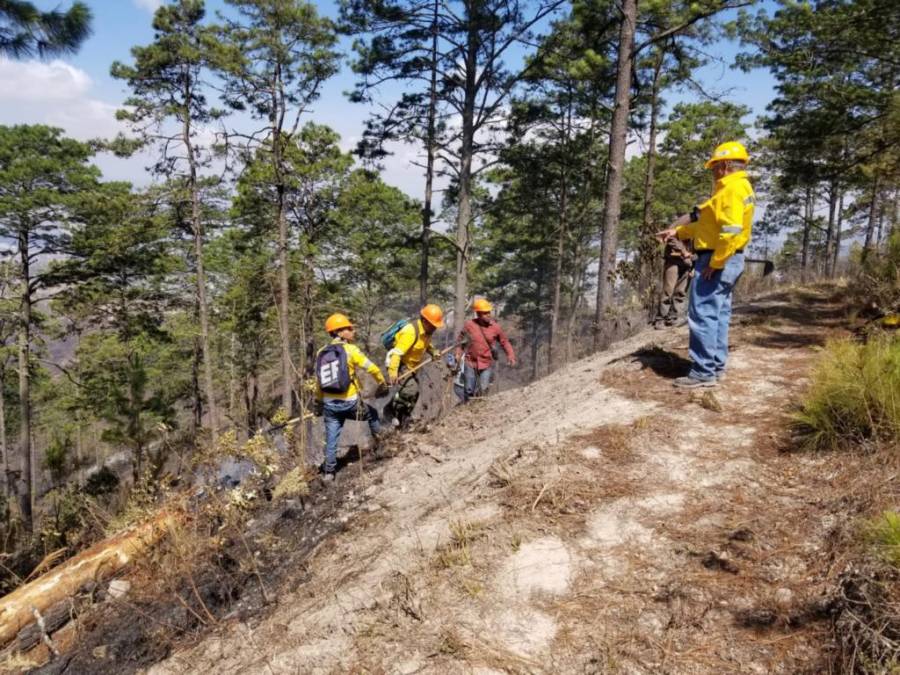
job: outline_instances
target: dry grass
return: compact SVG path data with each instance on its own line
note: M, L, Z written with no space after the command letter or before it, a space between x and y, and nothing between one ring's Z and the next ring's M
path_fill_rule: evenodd
M900 443L900 336L880 336L863 345L847 340L836 340L828 343L814 372L812 385L794 419L794 429L801 448L812 450L836 450L876 444L895 447Z

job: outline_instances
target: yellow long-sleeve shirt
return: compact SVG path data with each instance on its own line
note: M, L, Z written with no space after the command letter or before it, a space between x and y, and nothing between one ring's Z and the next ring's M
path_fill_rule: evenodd
M421 318L414 323L409 323L398 332L395 338L394 347L387 352L386 361L389 378L396 378L398 374L401 363L409 369L414 368L421 363L426 352L434 356L439 356L439 352L431 343L431 336L426 333Z
M754 193L745 171L738 171L725 176L716 183L714 193L710 199L698 206L696 210L697 218L688 224L677 227L676 232L679 239L692 239L696 251L712 250L713 254L710 261L710 267L721 270L727 261L736 251L741 250L750 242L754 209Z
M348 369L351 382L346 392L340 393L323 392L317 383L317 396L319 400L325 399L336 400L353 400L359 396L359 382L357 376L357 368L362 368L380 384L386 384L385 379L380 369L354 344L346 342L339 337L333 339L330 345L339 344L343 346L347 354Z

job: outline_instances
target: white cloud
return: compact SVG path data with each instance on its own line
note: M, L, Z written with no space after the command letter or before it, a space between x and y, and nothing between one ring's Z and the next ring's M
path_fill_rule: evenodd
M152 13L156 11L162 4L162 0L133 0L134 5L141 9L145 10Z
M91 78L83 71L60 60L55 60L48 63L37 61L13 61L6 59L0 59L0 100L7 102L64 101L83 97L91 86Z
M47 63L36 61L12 61L0 59L0 118L0 124L44 124L61 128L67 136L80 140L99 138L111 138L126 130L126 126L115 118L116 105L91 96L93 83L87 73L71 65L58 60ZM144 167L148 162L146 155L128 159L119 159L100 154L96 159L108 179L127 180L142 184L148 182Z

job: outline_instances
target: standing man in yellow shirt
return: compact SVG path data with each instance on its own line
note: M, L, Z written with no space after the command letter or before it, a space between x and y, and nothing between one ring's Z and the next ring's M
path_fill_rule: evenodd
M745 171L749 158L746 148L739 142L729 141L718 146L704 166L712 171L715 182L714 192L711 198L675 220L668 229L656 234L663 241L672 236L692 240L697 257L694 282L691 288L688 321L690 332L689 352L693 363L688 375L674 380L675 386L685 388L714 387L723 377L728 355L728 336L732 307L732 292L744 269L744 250L750 241L754 208L754 193Z
M400 369L412 370L421 364L426 353L435 359L440 358L440 352L431 342L433 334L444 325L443 311L437 304L427 304L421 309L419 319L408 321L395 335L387 353L386 360L389 381L393 386L401 375ZM393 404L394 413L401 425L410 417L419 395L418 382L416 382L415 390L407 389L415 375L404 383Z
M379 383L378 395L387 394L387 384L378 366L368 359L354 343L354 328L348 317L342 314L333 314L325 321L325 330L333 340L318 352L316 359L316 372L317 388L316 413L323 415L325 428L325 448L324 481L329 482L334 480L337 463L337 450L338 442L345 420L366 420L376 444L380 431L380 421L374 408L361 400L357 369L362 368Z

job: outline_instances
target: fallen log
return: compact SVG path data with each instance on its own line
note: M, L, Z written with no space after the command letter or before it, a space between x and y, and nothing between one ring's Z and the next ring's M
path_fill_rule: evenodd
M133 526L110 538L98 543L0 599L0 648L4 647L18 635L22 629L36 621L35 617L70 598L91 582L98 583L113 575L158 542L175 522L176 518L172 512L163 512L152 520Z

